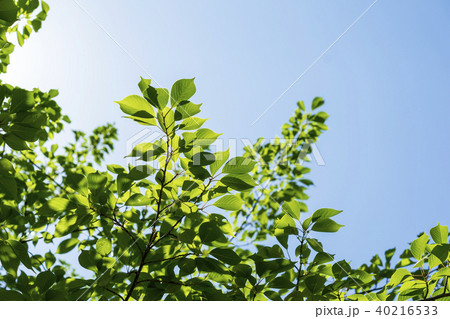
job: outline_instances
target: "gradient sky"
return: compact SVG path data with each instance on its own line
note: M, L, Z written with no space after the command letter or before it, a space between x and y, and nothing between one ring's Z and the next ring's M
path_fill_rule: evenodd
M192 101L204 103L200 117L211 118L204 126L225 134L223 138L245 138L255 141L257 137L273 138L295 109L297 100L304 100L308 106L314 96L322 96L326 102L324 110L330 114L329 128L317 145L326 165L313 165L310 177L317 185L307 192L311 197L308 203L310 210L327 207L345 210L336 220L346 226L335 234L320 234L319 238L328 250L356 265L369 260L371 256L394 246L402 250L420 233L440 223L450 225L448 208L450 172L447 166L450 153L450 136L448 95L450 86L450 1L380 0L254 125L250 125L300 74L338 38L373 1L354 0L350 1L156 1L78 0L104 29L99 28L72 0L48 0L51 10L43 28L13 54L8 72L3 81L27 88L60 89L58 102L73 121L70 128L88 131L106 122L116 122L120 139L108 161L123 164L127 139L142 129L135 122L121 118L122 114L114 101L138 92L137 82L141 76L153 78L155 86L170 87L176 79L196 77L197 93ZM127 50L142 67L138 67L103 30Z

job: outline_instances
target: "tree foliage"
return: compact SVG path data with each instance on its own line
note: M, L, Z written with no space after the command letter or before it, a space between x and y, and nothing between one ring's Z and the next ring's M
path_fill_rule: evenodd
M53 137L64 129L64 122L70 122L56 102L57 91L26 90L0 82L0 300L393 300L448 299L449 254L448 227L439 225L415 239L393 265L395 249L386 250L383 259L377 255L368 263L356 268L344 260L336 261L319 240L321 232L338 232L342 226L336 220L341 211L327 207L308 214L306 191L313 181L307 179L310 148L325 130L328 115L321 110L324 100L315 97L309 109L300 101L293 115L281 129L281 137L270 141L259 139L254 145L246 147L242 156L230 157L229 150L213 151L211 146L220 135L203 126L207 120L197 117L202 105L192 101L196 90L194 79L182 79L175 82L170 90L151 86L151 80L142 78L138 85L142 95L131 95L116 103L127 117L140 125L160 131L160 139L135 145L129 156L136 165L123 166L104 163L105 156L112 151L118 133L112 124L99 127L89 134L73 130L73 142L63 147L52 143ZM6 71L13 45L6 37L16 32L20 46L30 33L39 29L49 9L45 2L0 0L0 9L2 73ZM77 257L77 264L67 263L66 254ZM18 19L26 19L26 26L19 32ZM83 277L77 274L82 267L91 274ZM40 5L41 12L33 16Z

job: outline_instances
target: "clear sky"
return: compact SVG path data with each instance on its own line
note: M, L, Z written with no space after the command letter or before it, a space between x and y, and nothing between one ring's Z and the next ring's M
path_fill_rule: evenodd
M356 265L391 247L402 249L419 233L440 223L450 225L448 206L450 173L448 166L450 151L450 111L448 97L450 86L450 1L380 0L252 127L251 123L372 4L373 0L329 1L156 1L78 0L103 28L135 58L141 68L71 0L48 0L51 10L43 28L13 54L8 74L2 78L7 82L27 88L60 89L58 102L73 121L71 128L88 131L106 122L114 122L118 125L120 140L108 161L123 164L126 153L126 140L142 129L132 121L121 118L122 114L114 101L138 92L137 81L147 73L163 87L169 87L176 79L196 77L197 93L193 102L203 102L202 117L211 119L205 125L228 138L245 138L255 141L257 137L272 138L279 133L281 125L288 120L298 99L310 103L313 97L321 96L326 100L325 110L330 114L329 129L317 145L326 165L312 165L311 179L317 184L308 192L311 197L308 203L311 211L323 207L345 210L337 220L346 226L337 233L319 235L326 248Z

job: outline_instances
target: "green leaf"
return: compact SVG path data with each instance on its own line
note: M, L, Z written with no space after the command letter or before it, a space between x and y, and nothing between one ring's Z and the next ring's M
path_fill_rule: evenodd
M141 77L140 77L141 79L138 84L138 86L141 92L143 93L147 90L151 83L151 79L145 79Z
M287 213L289 216L295 219L300 220L300 215L302 207L301 203L295 200L289 202L285 202L282 206L282 208L283 212Z
M3 175L0 174L0 194L4 194L7 196L3 198L6 199L14 199L14 201L17 197L17 184L15 178L11 176L7 176Z
M21 112L26 111L34 107L35 103L34 97L34 93L33 92L22 89L14 89L14 90L11 97L11 107L10 112L13 113Z
M196 117L191 117L183 120L179 127L179 129L184 130L195 130L201 127L207 120L208 119L203 119Z
M14 2L13 0L2 0L0 3L0 19L6 22L6 26L9 26L13 24L17 19L18 8Z
M449 250L447 245L436 245L431 251L430 255L428 259L428 262L430 269L442 264L443 265L447 259L449 254Z
M220 262L214 259L206 257L198 257L195 259L196 265L197 267L200 272L214 272L220 274L227 274L228 272L227 268Z
M94 194L99 193L97 192L103 191L107 182L107 177L104 175L98 172L94 173L92 173L87 175L88 186L89 190Z
M273 259L275 260L265 261L255 261L256 269L257 274L262 278L272 275L284 272L294 267L294 263L286 259Z
M72 188L77 192L81 193L82 195L86 197L89 195L88 186L88 180L84 175L76 173L69 172L68 171L67 176L65 183Z
M68 234L72 231L75 226L77 220L77 216L75 215L67 215L62 218L57 224L55 230L55 237L62 237Z
M26 267L29 269L32 269L31 259L30 259L28 251L28 247L26 243L22 243L18 241L14 240L8 240L8 242L11 246L14 252L19 259L22 263Z
M56 281L56 276L50 271L46 271L39 273L36 278L36 285L39 289L41 293L47 291Z
M332 217L341 213L343 211L341 210L337 210L329 208L321 208L323 209L319 209L312 214L311 219L312 217L312 222L315 222L321 219L324 219Z
M176 105L180 102L189 100L195 93L196 92L196 88L194 82L194 78L192 79L182 79L175 82L172 87L170 92L171 96L171 104L172 106Z
M111 165L107 165L107 170L115 174L125 173L126 171L127 170L123 167L119 165L115 164L109 164Z
M320 97L315 97L312 102L312 104L311 109L313 110L319 107L324 104L324 102L322 98Z
M407 279L412 279L412 276L409 270L402 268L395 270L389 281L388 286L393 287L395 287L396 286L402 282Z
M71 202L67 199L59 197L55 198L53 198L49 200L48 205L50 209L56 212L63 212L66 210L70 203Z
M112 244L110 240L106 238L102 237L103 238L99 238L96 243L96 250L100 255L104 256L108 255L111 251L112 247Z
M167 89L161 88L155 88L150 86L146 89L144 96L149 100L150 104L161 110L167 105L169 98L169 93Z
M315 256L313 262L313 264L322 264L330 262L334 260L332 255L329 254L325 252L318 252Z
M251 172L254 167L257 163L247 157L235 157L226 163L222 171L222 173L236 174L243 174Z
M202 242L207 244L221 239L224 238L223 232L221 230L217 225L215 222L206 222L202 224L201 223L199 230L199 235Z
M430 231L431 238L433 239L436 244L440 244L447 243L448 239L448 227L446 226L441 226L439 223L437 226L433 227Z
M269 282L268 286L269 288L280 289L290 289L296 286L295 285L292 281L284 277L278 277Z
M220 248L215 248L209 253L213 256L219 260L227 264L232 265L236 265L240 263L241 259L234 251L230 249Z
M349 264L344 260L342 260L333 264L332 269L333 274L336 279L341 279L345 277L350 276L351 268Z
M133 180L129 178L128 174L126 174L120 173L118 176L116 181L117 185L117 192L120 198L121 195L122 197L122 193L127 191L131 188L133 181Z
M63 240L59 245L56 251L57 254L63 254L67 253L73 249L79 242L80 241L76 238L68 238L70 239Z
M257 185L250 175L246 174L229 174L223 177L222 177L220 181L226 186L238 191L248 191L252 189Z
M180 270L186 274L192 274L195 270L196 265L195 260L191 259L181 259L178 263L178 268L179 266Z
M17 277L17 270L20 264L20 261L10 245L6 244L2 244L0 241L0 260L3 267L6 271L14 277Z
M306 240L310 247L317 252L322 252L323 250L323 246L317 239L311 238L307 238Z
M325 282L326 284L326 278L319 275L314 275L306 278L305 278L304 282L309 291L313 294L318 294L324 287Z
M295 235L299 234L298 233L294 219L288 215L284 214L281 218L276 220L275 225L276 229L274 235L277 236L291 235L291 234Z
M144 196L145 195L139 194L134 194L126 201L125 206L146 206L150 204L151 204L151 199Z
M83 250L79 256L78 259L79 263L82 267L90 270L95 272L98 270L95 259L93 255L90 251Z
M229 157L229 149L225 150L227 151L222 152L218 152L214 153L215 161L215 162L210 165L210 170L212 175L216 174L216 173L220 168L227 160Z
M271 247L259 245L256 245L256 246L258 250L257 255L264 259L277 258L283 258L285 257L283 252L280 246L275 244Z
M12 290L8 290L1 288L0 289L0 301L25 301L26 299L20 292Z
M222 209L230 211L236 211L241 209L244 203L241 198L236 195L226 195L224 196L223 196L213 204L215 206Z
M221 134L216 133L211 130L206 128L203 128L196 131L195 136L196 136L195 145L204 145L204 146L212 144Z
M125 113L135 117L142 118L154 118L155 116L154 110L150 103L143 98L137 95L131 95L120 101L116 101L120 106L121 110Z
M411 245L410 249L413 256L416 260L420 260L421 259L424 252L429 239L428 235L424 233L418 238L411 243Z
M9 133L2 136L5 142L11 149L16 150L20 150L18 151L25 150L29 150L29 148L24 140L16 135L12 133Z
M200 108L202 104L195 104L189 101L181 101L176 108L175 113L175 120L179 120L183 119L188 118L200 112Z
M324 219L321 219L316 222L312 227L313 232L314 231L321 232L336 232L343 226L328 218Z

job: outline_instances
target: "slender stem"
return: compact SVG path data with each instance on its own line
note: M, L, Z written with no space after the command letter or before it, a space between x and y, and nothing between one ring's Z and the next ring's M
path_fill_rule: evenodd
M295 290L299 290L300 281L302 276L303 255L303 252L304 242L306 238L306 233L307 232L303 231L302 240L301 238L300 247L300 252L299 257L300 255L299 264L297 277L297 281Z
M121 295L114 291L106 287L101 287L104 289L110 292L118 297L123 301L124 301L124 299Z
M426 298L425 298L419 301L435 301L441 298L450 297L450 293L445 293L438 295Z

